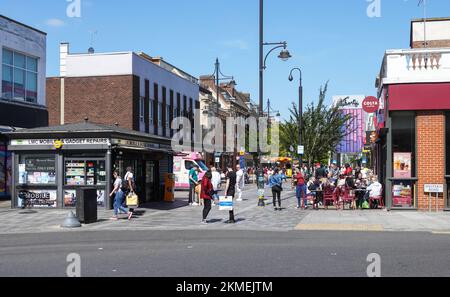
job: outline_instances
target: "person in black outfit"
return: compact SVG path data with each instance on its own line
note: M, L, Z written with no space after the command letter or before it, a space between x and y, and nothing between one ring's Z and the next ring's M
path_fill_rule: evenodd
M234 201L236 182L236 173L233 171L231 166L229 166L226 176L227 181L225 190L226 196L232 196ZM225 222L227 223L235 224L234 210L230 210L232 211L229 211L229 220Z

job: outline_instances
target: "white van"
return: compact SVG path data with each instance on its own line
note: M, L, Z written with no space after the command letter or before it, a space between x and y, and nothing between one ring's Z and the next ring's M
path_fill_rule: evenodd
M174 157L173 164L173 171L175 178L175 190L188 190L190 186L189 185L189 172L191 168L195 165L199 166L200 171L199 176L200 181L204 175L208 170L208 169L201 154L195 152L193 153L183 153Z

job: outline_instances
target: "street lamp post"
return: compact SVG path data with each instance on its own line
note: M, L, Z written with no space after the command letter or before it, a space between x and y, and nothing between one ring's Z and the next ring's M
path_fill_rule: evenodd
M264 71L266 68L266 62L269 55L276 49L283 48L278 57L284 61L288 61L287 60L292 57L287 49L287 42L269 43L264 43L264 0L260 0L260 8L259 33L260 37L259 42L259 117L263 117L264 83ZM259 161L258 180L258 206L265 207L264 196L264 176L261 159L261 155L260 144L258 146L258 157ZM264 46L275 46L268 53L264 56Z
M298 121L299 133L299 146L303 145L302 144L302 137L303 119L302 121L303 113L303 97L302 76L302 70L299 68L293 68L290 73L289 77L289 81L293 82L294 77L293 76L293 71L298 70L300 74L299 85L299 108L299 117ZM302 156L303 155L299 154L299 162L300 170L301 170L303 166Z
M220 67L220 63L218 58L216 58L214 76L213 74L216 86L216 109L215 107L216 114L215 112L216 117L218 117L219 111L219 107L220 85L220 81L227 80L229 81L228 85L233 87L237 85L235 81L233 76L227 76L222 73ZM214 161L216 161L216 152L214 148ZM218 167L218 162L214 162L216 167L217 169Z

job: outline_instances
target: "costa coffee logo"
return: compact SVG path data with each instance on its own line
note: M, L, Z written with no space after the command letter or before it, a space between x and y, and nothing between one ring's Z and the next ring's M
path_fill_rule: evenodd
M372 96L365 98L362 104L363 106L363 110L368 113L375 113L379 108L379 102L377 98Z

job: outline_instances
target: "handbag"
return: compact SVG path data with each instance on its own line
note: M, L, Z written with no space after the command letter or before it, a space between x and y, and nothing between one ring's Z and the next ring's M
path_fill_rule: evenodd
M201 193L201 184L198 184L195 188L195 193L200 195Z
M279 185L275 185L271 188L274 190L278 192L282 192L283 190L283 188Z
M129 206L137 206L139 205L138 200L139 200L138 195L134 193L131 193L127 195L126 200L126 205Z

